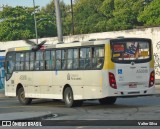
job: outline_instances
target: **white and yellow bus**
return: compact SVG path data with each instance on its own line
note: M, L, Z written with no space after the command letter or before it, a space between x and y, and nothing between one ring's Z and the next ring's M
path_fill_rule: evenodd
M129 97L149 95L153 95L155 92L155 81L154 64L152 44L150 39L140 38L117 38L115 39L106 39L78 42L60 44L52 45L45 45L41 46L39 50L35 50L30 47L10 48L6 54L5 67L6 72L5 91L5 96L18 96L20 103L25 104L30 104L33 98L56 99L63 99L67 107L81 106L84 100L98 99L101 104L114 104L118 96L119 97Z

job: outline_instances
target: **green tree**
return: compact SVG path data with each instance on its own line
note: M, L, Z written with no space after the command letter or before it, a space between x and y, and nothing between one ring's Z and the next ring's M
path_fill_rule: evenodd
M143 22L145 26L155 26L160 25L160 0L153 0L151 3L146 6L145 7L143 12L140 13L142 14L139 14L138 19L138 21Z
M113 23L109 21L113 21L111 20L115 17L113 16L114 6L114 0L105 0L104 2L103 0L102 6L101 4L100 10L103 16L103 20L99 21L97 24L98 28L99 26L100 31L109 31L113 29L112 26Z
M63 28L62 26L63 35L67 35L71 33L71 15L67 12L70 10L70 6L68 5L64 5L66 4L62 1L60 1L60 6L61 16L62 24ZM44 7L42 8L41 12L50 16L52 19L55 29L52 30L54 30L54 34L58 35L57 34L56 19L55 8L54 1L52 0L51 2Z
M159 25L160 21L160 16L159 18L160 10L160 0L74 0L73 6L74 18L74 26L75 34L84 34L89 33L120 30L136 28L136 27L145 25L146 26L152 26ZM36 38L35 34L34 15L33 16L34 9L32 8L19 6L15 7L6 6L0 13L0 41L17 40L29 38ZM56 21L54 1L52 1L45 7L39 10L39 7L36 7L36 14L37 24L38 36L39 38L46 37L50 37L57 36ZM66 6L63 1L60 2L61 16L62 14L63 35L68 35L72 34L72 21L71 8L70 4Z
M143 4L144 2L144 0L76 0L74 7L74 12L75 12L74 16L75 22L75 29L77 34L85 33L89 33L107 31L112 31L119 30L130 29L143 25L143 23L137 20L138 15L143 11L145 5Z
M99 28L99 23L97 22L106 20L105 16L104 15L100 10L100 8L104 0L77 0L75 3L74 8L74 12L75 26L75 30L76 34L80 34L87 33L97 32L101 31L100 26Z
M0 41L19 40L24 39L35 38L35 32L34 13L34 9L35 8L18 6L14 7L7 6L2 9L4 10L0 12ZM38 36L39 38L46 37L51 37L56 36L56 31L55 24L51 15L45 14L43 11L42 13L38 7L36 7L36 16L37 24Z
M57 36L56 27L56 23L54 18L52 14L43 12L42 10L40 13L36 14L37 24L37 26L38 36L42 38L43 37L52 37Z
M137 27L135 26L140 26L141 24L142 23L138 22L137 17L142 10L143 10L144 6L143 4L144 0L114 0L114 9L115 7L113 14L114 18L112 19L113 25L112 23L113 27L112 25L113 30L118 30L131 29Z
M32 29L34 24L34 21L31 15L31 14L33 11L33 9L31 8L22 7L18 6L14 8L9 6L7 6L2 9L4 10L0 12L0 20L1 18L0 25L0 41L16 40L26 38L33 38L33 32L34 30Z

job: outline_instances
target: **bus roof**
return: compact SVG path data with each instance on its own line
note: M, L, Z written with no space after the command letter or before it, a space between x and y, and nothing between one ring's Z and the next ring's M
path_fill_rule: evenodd
M82 46L97 45L109 43L109 39L92 39L88 41L75 41L68 43L59 43L51 45L50 44L44 45L40 48L42 49L46 49L55 48L60 48L75 47ZM8 51L25 51L32 50L32 46L25 46L23 47L19 47L9 48Z
M145 40L143 39L147 40L151 40L147 38L125 38L121 36L122 37L112 38L106 38L102 39L104 38L96 39L91 39L87 41L75 41L68 43L63 43L51 44L53 45L49 44L43 45L39 48L42 50L45 49L60 48L64 48L75 47L84 46L97 45L110 43L111 39L112 41L116 40L120 40L123 39L121 40L126 39L124 40L130 39L134 40L136 39L140 40L138 39L143 40L141 39ZM8 51L22 51L33 50L31 49L35 46L23 46L25 47L21 47L9 48Z

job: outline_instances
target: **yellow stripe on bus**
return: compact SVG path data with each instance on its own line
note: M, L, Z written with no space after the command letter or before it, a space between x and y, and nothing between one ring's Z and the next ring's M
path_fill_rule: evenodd
M106 44L105 47L105 56L104 65L103 69L105 70L114 69L115 65L114 64L111 60L111 53L110 44Z
M154 68L154 56L152 56L152 60L150 62L150 68Z
M154 58L153 51L153 47L151 47L152 59L150 62L150 68L153 68L154 70Z
M20 48L15 48L15 51L19 51L28 50L32 49L29 47L18 47Z
M103 78L101 76L100 81L100 86L102 90L103 82Z

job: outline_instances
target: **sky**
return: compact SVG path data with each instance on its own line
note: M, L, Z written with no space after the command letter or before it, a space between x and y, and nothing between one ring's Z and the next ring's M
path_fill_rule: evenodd
M0 0L0 7L4 6L2 5L7 5L15 7L16 6L24 6L33 7L33 0ZM35 0L35 5L38 6L42 7L48 4L49 3L51 3L49 2L53 0ZM65 2L63 3L70 4L70 1L72 0L61 0Z

